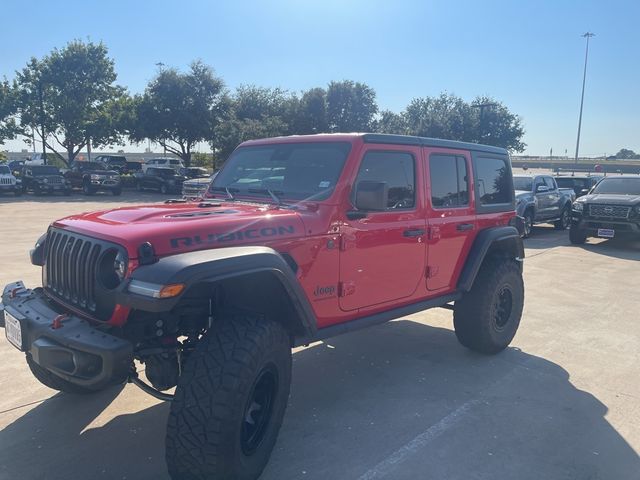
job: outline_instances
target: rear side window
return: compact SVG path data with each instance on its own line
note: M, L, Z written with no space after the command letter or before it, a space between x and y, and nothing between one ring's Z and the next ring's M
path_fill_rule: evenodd
M356 181L356 185L361 181L387 182L388 186L388 194L387 209L410 209L415 207L415 163L414 158L411 154L402 152L378 152L370 151L364 155Z
M430 175L431 197L432 204L434 208L452 208L465 206L469 204L468 174L466 161L464 157L460 156L433 154L429 158L429 169Z
M513 184L510 169L506 160L498 158L484 157L478 157L474 163L476 171L478 198L480 205L486 206L504 204L510 204L513 200Z

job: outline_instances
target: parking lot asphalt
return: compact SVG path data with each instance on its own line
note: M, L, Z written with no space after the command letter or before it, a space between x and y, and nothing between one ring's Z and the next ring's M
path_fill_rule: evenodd
M510 348L490 358L469 352L456 343L450 310L436 309L296 350L290 403L276 448L262 478L266 480L287 479L640 479L640 242L591 240L583 247L570 246L567 232L557 232L550 226L538 226L526 244L525 276L526 302L520 329ZM62 395L43 386L32 377L21 353L0 339L0 479L168 479L163 457L167 406L130 384L89 396ZM30 286L40 285L40 270L29 263L28 251L52 220L69 214L162 199L158 194L125 193L122 197L96 196L0 198L0 286L21 278Z

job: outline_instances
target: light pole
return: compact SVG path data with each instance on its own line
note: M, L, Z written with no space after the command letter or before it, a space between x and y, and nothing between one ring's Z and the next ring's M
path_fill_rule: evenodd
M589 45L589 39L595 36L595 33L587 32L582 35L583 38L586 38L586 47L584 67L582 89L580 108L578 128L577 135L576 150L575 155L575 163L577 164L578 160L580 139L582 117L584 97L586 78L587 65Z

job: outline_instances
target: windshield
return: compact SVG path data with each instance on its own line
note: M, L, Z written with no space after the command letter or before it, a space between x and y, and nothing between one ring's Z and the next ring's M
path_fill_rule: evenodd
M611 194L634 195L640 195L640 178L605 178L597 184L592 193L595 194Z
M283 200L302 200L306 199L321 200L329 197L336 185L350 149L350 144L345 142L323 143L314 143L278 144L239 148L235 151L215 178L210 188L210 195L228 196L226 190L234 196L258 196L272 199L274 195Z
M520 177L514 176L513 180L514 184L514 189L521 191L532 191L533 187L532 178L530 177Z
M177 173L174 169L168 168L164 168L160 169L161 168L157 169L156 170L159 175L164 177L175 176L177 175Z
M11 173L9 167L4 165L0 165L0 174L6 175Z
M124 165L126 164L126 160L125 157L110 157L108 160L110 164Z
M55 175L59 175L60 173L57 167L53 166L39 166L37 167L32 167L32 172L34 176Z

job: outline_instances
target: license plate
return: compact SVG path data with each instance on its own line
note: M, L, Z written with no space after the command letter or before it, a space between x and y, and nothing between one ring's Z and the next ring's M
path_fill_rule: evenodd
M23 350L22 333L21 324L19 320L5 310L4 314L5 316L5 333L8 341L21 351Z
M597 233L598 237L605 238L614 238L615 233L614 229L606 229L600 228L602 229L598 229Z

